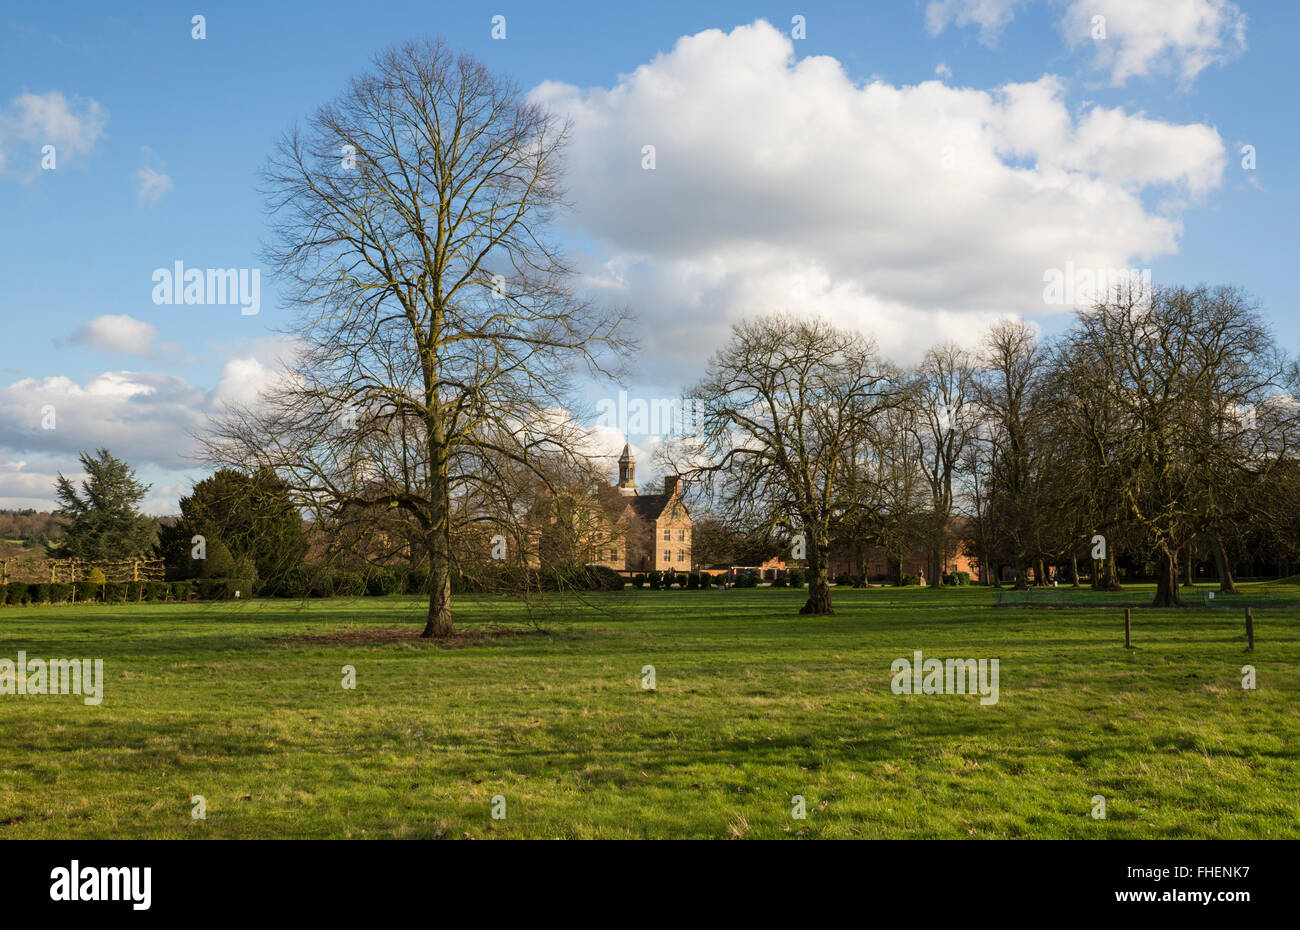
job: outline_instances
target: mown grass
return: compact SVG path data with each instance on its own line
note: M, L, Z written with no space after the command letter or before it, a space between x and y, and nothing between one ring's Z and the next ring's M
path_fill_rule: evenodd
M1229 610L1134 610L1134 650L1123 649L1122 610L997 608L988 589L835 590L836 615L819 619L795 614L804 594L791 590L635 591L553 603L535 618L551 636L491 639L451 648L411 641L370 645L284 640L297 635L421 625L422 605L412 598L227 604L17 608L0 610L0 657L104 658L104 703L90 708L75 696L0 696L0 838L108 837L1300 837L1300 607L1257 610L1257 650L1246 652L1242 616ZM976 697L891 694L890 662L919 649L928 657L1000 659L1000 702L983 707ZM517 602L483 596L457 602L461 628L528 628L530 616ZM1258 669L1258 690L1240 687L1245 663ZM641 689L644 665L656 667L657 691ZM193 795L206 798L207 820L191 818ZM807 819L791 818L793 795L806 798ZM341 688L343 665L356 668L356 690ZM1107 818L1092 819L1093 795L1106 797ZM506 798L506 819L491 819L493 796Z

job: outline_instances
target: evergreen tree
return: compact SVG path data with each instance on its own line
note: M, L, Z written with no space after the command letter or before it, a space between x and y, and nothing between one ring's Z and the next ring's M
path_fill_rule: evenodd
M55 514L65 520L65 538L56 553L60 557L92 560L103 559L124 559L143 554L149 548L153 534L153 519L139 514L138 507L150 487L137 481L133 469L104 449L98 449L95 455L83 452L78 457L87 475L79 492L74 483L59 473L56 483L56 495L61 503Z

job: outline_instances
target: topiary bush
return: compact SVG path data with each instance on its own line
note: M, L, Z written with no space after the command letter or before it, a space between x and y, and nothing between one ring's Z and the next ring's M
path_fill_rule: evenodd
M175 581L170 583L170 592L173 599L184 602L192 599L194 595L194 582L187 580Z
M804 574L798 570L790 570L787 577L790 587L799 588L803 587L805 583Z
M910 574L902 574L900 580L900 586L914 586L920 584L920 579L918 575Z
M838 586L854 586L854 577L848 573L841 573L835 576L835 584Z
M31 603L36 604L48 604L50 601L50 595L51 583L36 583L29 585L29 598Z
M642 573L632 575L632 584L634 588L643 588L647 583L646 575Z
M29 601L30 597L28 584L23 582L11 581L7 587L7 603L14 606L19 606L26 605Z
M87 602L99 600L102 592L102 583L98 583L92 580L88 579L74 582L75 597L78 602Z
M106 582L103 586L103 600L107 603L119 603L126 601L127 591L127 587L126 583L120 582Z
M51 603L62 604L71 601L73 594L73 585L70 583L52 583L48 586L50 590L49 599Z
M145 583L144 597L148 600L153 601L162 601L166 600L170 592L169 586L166 582L160 581L150 581Z

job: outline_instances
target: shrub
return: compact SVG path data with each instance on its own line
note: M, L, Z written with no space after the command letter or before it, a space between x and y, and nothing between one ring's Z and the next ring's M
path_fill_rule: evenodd
M687 588L696 590L700 589L701 583L701 577L699 573L692 572L687 575Z
M50 595L51 583L37 583L29 585L29 598L31 603L36 604L46 604L50 602Z
M169 586L166 582L160 581L150 581L145 583L145 596L148 600L155 601L160 601L167 599L169 592Z
M229 549L219 538L209 537L206 542L206 557L202 561L199 567L198 576L203 579L220 579L232 576L235 566L235 561Z
M26 605L30 601L29 587L27 583L10 581L8 585L7 603L11 605Z
M429 572L428 568L421 566L412 566L407 573L406 594L427 595L428 591Z
M656 590L663 588L663 576L661 572L657 571L651 571L648 575L648 580L650 588Z
M855 582L853 576L848 573L840 573L835 578L835 584L838 586L853 586Z
M785 588L789 587L789 583L786 577L775 577L769 585L773 588Z
M738 588L753 588L757 586L757 580L753 574L746 572L737 576L735 581L734 586Z
M640 589L645 586L647 579L644 573L633 574L632 581L633 587Z
M98 600L102 592L102 583L101 583L89 579L85 580L74 582L76 600L86 602Z
M971 574L966 571L957 571L953 573L955 580L955 584L961 586L970 585L971 581Z
M274 581L270 593L277 597L296 598L304 598L310 595L311 587L311 574L304 566L293 566L285 571Z
M918 575L910 574L902 574L900 580L900 586L919 585L920 580Z
M120 582L106 582L103 586L103 600L106 602L116 603L125 601L127 594L127 587L126 583Z
M87 574L86 581L96 585L101 585L105 584L107 580L103 572L99 568L94 568Z
M381 567L372 570L366 581L366 594L372 596L386 596L395 594L402 590L405 579L390 567Z
M803 573L798 570L791 570L788 574L789 587L800 588L804 586L805 580Z
M344 597L356 597L363 596L366 592L366 578L359 572L348 570L338 570L332 573L332 579L331 590L334 595Z
M182 581L175 581L170 583L171 596L178 601L190 601L194 593L194 582L184 580Z
M73 595L73 585L70 583L53 583L49 585L50 591L49 597L51 603L65 603L71 600Z

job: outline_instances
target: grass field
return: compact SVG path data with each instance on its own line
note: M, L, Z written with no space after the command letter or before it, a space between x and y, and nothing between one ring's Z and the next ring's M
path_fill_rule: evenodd
M834 617L797 617L803 593L788 590L635 591L553 603L534 619L550 634L480 640L452 647L418 641L423 606L411 598L217 604L15 608L0 609L0 658L103 658L106 682L103 704L88 707L76 696L0 696L0 838L223 837L993 837L1300 837L1300 586L1253 591L1278 606L1256 610L1258 649L1247 653L1240 610L1133 611L1134 650L1123 649L1122 610L997 608L989 589L836 589ZM976 696L892 694L890 663L919 649L930 657L1000 659L1000 702L984 707ZM456 604L461 628L529 630L528 616L516 601L464 598ZM393 627L406 627L412 638L362 643ZM1241 667L1258 669L1258 690L1241 688ZM641 689L644 665L656 669L657 691ZM206 821L191 818L193 795L206 798ZM793 795L806 798L807 819L791 818ZM1106 820L1091 817L1094 795L1106 797ZM345 664L356 667L356 690L341 687ZM506 798L506 819L490 817L496 795Z

